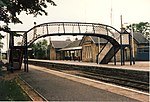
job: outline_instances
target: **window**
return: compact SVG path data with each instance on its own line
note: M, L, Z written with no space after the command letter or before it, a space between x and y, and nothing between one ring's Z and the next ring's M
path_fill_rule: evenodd
M138 48L138 53L148 53L149 52L149 48L147 47L143 47L145 48Z
M91 46L86 46L85 49L86 53L85 51L86 55L86 58L92 58L92 50Z
M146 49L145 47L144 52L147 52L148 54L149 51L147 47Z

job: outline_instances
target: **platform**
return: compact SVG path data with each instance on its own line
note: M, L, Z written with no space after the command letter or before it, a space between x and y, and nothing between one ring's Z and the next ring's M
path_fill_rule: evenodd
M149 94L142 92L134 90L127 88L125 88L107 83L102 82L89 79L73 75L68 74L61 72L52 70L42 67L31 65L29 65L30 69L29 73L31 74L25 73L19 75L35 89L47 99L47 100L52 101L112 101L119 102L123 101L130 102L140 102L138 101L144 102L148 102L149 98Z
M48 62L55 63L68 64L75 65L90 66L101 67L106 68L104 67L109 68L124 69L131 70L146 71L150 71L149 67L150 65L149 61L136 61L134 65L130 65L130 62L126 62L125 65L121 65L120 62L116 62L118 63L115 65L111 62L108 64L100 64L88 62L74 61L60 60L42 60L32 59L28 59L30 60L34 61L32 60L39 61Z

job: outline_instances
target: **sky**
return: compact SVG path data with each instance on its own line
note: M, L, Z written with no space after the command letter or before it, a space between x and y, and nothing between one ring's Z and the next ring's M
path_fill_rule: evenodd
M137 23L142 22L150 22L150 12L149 14L150 8L150 0L52 0L58 5L56 6L51 6L49 3L47 9L44 9L48 12L48 16L42 15L44 16L38 16L35 18L34 19L33 15L26 15L24 12L20 15L18 16L23 23L24 24L9 24L12 30L26 31L33 27L35 22L38 24L49 22L82 22L95 23L99 23L113 26L114 27L119 30L121 26L120 15L122 15L123 24ZM64 37L52 37L52 40L62 40L66 38L66 36ZM6 50L6 45L5 43L3 50ZM6 42L6 38L1 41ZM74 39L73 37L70 39ZM112 14L112 18L111 16Z

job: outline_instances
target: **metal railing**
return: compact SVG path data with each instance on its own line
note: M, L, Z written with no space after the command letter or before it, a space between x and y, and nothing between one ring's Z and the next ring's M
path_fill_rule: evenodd
M52 22L48 23L45 23L35 26L26 32L24 33L22 43L22 44L26 43L23 41L25 41L25 37L27 37L27 45L30 45L31 44L36 40L41 37L49 36L60 35L91 35L89 36L93 35L94 36L103 35L111 37L114 39L118 38L118 35L119 37L121 33L116 29L110 26L102 24L96 23L91 23L75 22ZM116 41L119 43L121 42Z

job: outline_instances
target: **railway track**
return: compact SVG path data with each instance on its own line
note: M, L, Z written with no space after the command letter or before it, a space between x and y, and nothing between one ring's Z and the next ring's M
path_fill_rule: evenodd
M70 70L54 68L50 68L50 69L59 71L75 75L84 77L96 80L105 82L114 84L119 85L121 86L130 88L141 91L146 92L148 93L149 91L149 83L135 80L130 79L126 78L123 78L115 76L111 76L99 74L92 72L83 71L79 70ZM73 72L75 71L76 73Z
M149 83L138 81L129 79L116 77L112 76L102 75L89 72L82 72L84 73L76 74L76 75L88 78L97 80L102 81L109 83L111 83L126 87L131 88L142 91L147 92L149 92Z
M47 102L49 101L34 89L24 80L23 80L19 75L16 80L17 80L17 82L20 86L26 93L30 98L32 101L43 101Z

